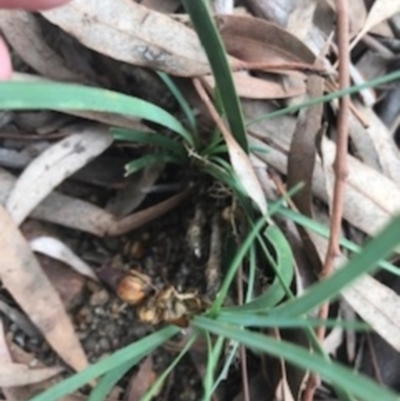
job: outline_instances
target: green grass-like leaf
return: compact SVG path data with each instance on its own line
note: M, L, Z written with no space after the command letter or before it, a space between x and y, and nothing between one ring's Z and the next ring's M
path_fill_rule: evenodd
M141 157L132 161L125 165L125 169L126 171L125 175L127 176L155 164L172 163L181 163L181 161L176 157L173 154L164 152L158 153L152 153Z
M305 294L297 298L288 301L272 310L270 315L278 315L282 317L290 317L299 316L307 312L340 294L344 287L353 283L359 277L364 274L369 273L376 269L378 261L388 256L390 253L400 241L400 216L395 216L388 226L375 238L366 245L361 253L356 255L348 262L346 266L337 271L330 277L310 287Z
M106 374L102 378L95 388L91 391L90 395L86 401L101 401L105 400L114 387L123 376L135 365L143 358L140 356L126 363L119 366L114 369Z
M205 0L181 0L184 6L189 15L207 55L215 78L218 91L231 131L236 140L245 151L248 152L248 146L241 107L236 91L232 75L222 40L220 36Z
M137 362L180 331L177 327L168 326L132 344L117 351L113 354L95 364L50 388L37 396L31 399L31 401L56 401L68 394L73 392L93 380L131 361Z
M162 149L167 150L174 154L178 157L183 161L188 161L187 153L184 147L179 143L168 137L164 135L155 133L147 132L142 132L120 128L111 128L111 133L115 139L120 140L156 146Z
M349 369L334 363L330 363L325 359L315 354L312 354L305 349L287 342L278 340L268 336L256 333L231 325L212 320L203 316L199 316L194 319L192 323L194 327L231 339L235 340L248 347L286 360L291 363L302 368L318 373L322 378L339 386L364 401L375 401L379 400L392 401L400 401L400 396L386 389L367 378L357 374Z
M279 214L314 232L328 239L330 231L328 227L299 213L283 207L278 210L278 214ZM340 240L340 244L345 248L353 252L360 253L363 249L351 241L343 237ZM400 268L395 266L387 261L379 261L378 266L396 275L400 275Z
M198 132L197 131L197 125L195 116L190 105L180 91L171 78L166 73L162 72L157 72L160 78L168 88L178 103L185 115L188 122L189 126L194 133Z
M348 87L348 88L329 93L323 96L314 98L296 105L291 106L266 114L251 121L247 122L246 127L248 127L252 125L260 122L266 120L293 113L305 108L321 103L328 102L344 96L349 95L355 94L359 92L364 89L370 88L386 84L400 79L400 71L396 71L360 84Z
M10 82L0 82L0 92L2 95L0 101L0 109L5 110L40 110L44 109L55 110L88 110L92 111L114 113L138 118L142 118L161 125L170 129L180 135L192 146L194 145L191 135L175 117L161 108L143 100L109 90L89 87L72 84L54 83Z

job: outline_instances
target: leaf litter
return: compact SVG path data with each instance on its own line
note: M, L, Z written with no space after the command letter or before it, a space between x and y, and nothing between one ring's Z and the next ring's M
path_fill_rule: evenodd
M134 314L95 281L97 268L105 264L127 271L136 263L154 278L157 286L165 285L165 280L179 287L201 287L206 260L197 260L195 255L184 256L188 228L199 202L223 211L230 196L220 192L211 206L207 198L216 189L208 182L199 187L183 185L199 179L191 170L184 174L161 162L133 176L109 182L81 183L74 175L102 153L118 161L128 154L134 159L155 149L113 142L109 126L159 133L159 127L123 115L69 110L70 120L59 120L68 128L61 131L56 122L48 134L62 132L65 139L55 140L43 133L53 124L36 126L21 112L10 113L1 125L0 133L24 134L14 140L0 139L4 148L9 148L11 157L21 150L28 152L33 132L48 150L28 159L30 164L21 172L4 165L0 172L0 212L0 249L4 261L0 263L1 301L10 309L1 308L6 336L14 345L27 318L40 334L64 363L52 358L36 369L11 357L3 334L0 343L1 370L0 386L6 399L28 399L34 394L29 389L32 383L43 382L40 392L50 385L48 379L70 367L78 371L129 341L143 337L149 330L138 323ZM210 95L214 95L215 81L197 36L176 1L106 1L100 9L95 1L76 0L65 6L36 15L22 11L0 11L0 27L15 56L15 80L34 81L52 80L98 86L146 98L159 81L154 71L168 72L178 85L192 89L190 79L200 80ZM245 8L215 17L225 46L246 119L249 123L272 111L330 91L336 87L335 59L338 47L330 37L335 28L336 2L249 0ZM244 153L229 131L221 129L233 167L244 190L264 214L268 209L263 190L267 189L268 200L274 199L283 188L272 188L277 173L289 188L303 180L306 188L294 198L294 204L302 213L317 220L329 221L333 190L337 102L315 107L297 113L248 125L248 139L254 151L250 157ZM392 86L369 90L371 95L352 98L348 155L349 173L345 181L344 220L341 229L356 241L374 236L400 208L398 136L398 115L387 118L378 103L388 101ZM360 1L351 2L349 11L352 54L352 77L360 82L390 70L398 55L398 34L391 19L399 10L398 2L388 0ZM346 302L381 337L373 336L366 355L372 355L375 347L385 358L378 357L378 367L363 356L362 371L393 369L399 362L399 344L398 287L379 276L365 276L341 294ZM60 298L54 277L46 276L45 262L31 250L62 261L76 270L84 282L84 300L71 314ZM144 362L138 372L128 374L132 390L127 390L127 377L116 387L110 397L125 391L129 399L139 399L172 357L160 351ZM309 277L317 278L315 272L303 262L313 253L323 262L326 252L326 242L309 231L298 238L296 262L309 272L297 273L298 288L309 286ZM178 400L199 399L201 378L191 371L193 379L173 377L156 398L171 396ZM300 399L299 388L291 383L292 370L288 368L285 376L279 377L270 391L281 399ZM45 235L29 241L20 223L33 219L45 222L60 231L57 236ZM232 392L224 382L217 392L220 400L246 399L237 386ZM43 360L48 353L34 345L25 332L21 345ZM338 334L329 338L329 351L336 352L350 337ZM250 380L250 392L261 400L265 383ZM372 28L383 22L390 22L381 33L390 31L387 37L371 36ZM197 98L193 105L212 127L215 123ZM181 118L174 101L157 97L164 107ZM388 61L367 68L377 54ZM54 38L59 31L60 41L52 40L46 31L52 23ZM398 390L400 383L391 376L385 383ZM22 318L13 323L8 317L16 309ZM383 353L382 338L395 352ZM186 225L174 221L174 213L185 217ZM328 55L316 70L315 62L326 51ZM336 262L338 268L345 264L344 250ZM143 67L147 69L147 80L135 73ZM232 11L229 3L213 5ZM189 372L194 369L189 360L183 366ZM108 166L99 166L100 174L104 176ZM322 397L324 387L319 386L316 397ZM84 127L83 133L76 133L78 124ZM225 224L224 233L235 230ZM207 218L211 221L216 215L209 212ZM199 272L190 274L195 265ZM124 329L118 332L116 322Z

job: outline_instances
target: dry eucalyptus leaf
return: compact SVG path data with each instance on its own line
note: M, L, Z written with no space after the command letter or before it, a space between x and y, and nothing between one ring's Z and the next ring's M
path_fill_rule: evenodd
M224 139L227 145L230 160L233 168L238 178L246 193L255 203L263 215L266 215L268 209L266 199L261 185L255 172L249 157L232 136L224 135Z
M353 0L349 2L349 7L350 29L350 33L351 37L355 36L363 27L365 24L367 16L367 11L366 6L364 0ZM327 0L327 2L332 9L336 11L336 0Z
M350 180L346 181L344 208L344 218L356 227L365 233L372 236L385 226L394 213L400 209L400 192L394 183L381 174L369 168L349 155L349 170L351 174ZM269 153L257 153L257 157L276 169L285 175L287 171L287 157L280 151L270 147ZM328 204L329 204L329 198L326 187L326 181L325 174L320 162L318 159L314 171L313 183L313 194ZM325 147L331 148L326 153L332 162L335 146L332 142ZM330 173L329 182L333 181L333 169L329 167L330 163L326 162L326 167L325 172ZM254 145L257 145L257 140L253 140ZM377 194L377 191L382 191L382 194Z
M98 281L98 279L93 269L61 241L53 237L45 236L41 236L30 240L30 245L33 251L43 254L63 262L72 268L77 272L83 275L88 277L93 280Z
M295 399L292 393L289 385L286 379L282 378L279 382L276 388L275 393L275 401L294 401Z
M370 276L364 276L357 281L356 285L346 288L343 293L346 300L357 313L361 316L363 320L370 324L378 334L388 342L388 343L400 353L400 338L399 334L400 328L400 297L391 289Z
M363 106L363 105L356 103L357 109L367 118L369 125L366 129L363 129L358 121L354 121L351 133L358 128L361 131L360 136L366 137L366 140L371 142L374 148L382 173L400 187L400 154L393 138L388 129L371 108Z
M282 26L286 26L289 16L291 12L296 6L297 0L247 0L247 4L254 14L256 15L275 22Z
M64 369L61 367L55 367L36 369L31 369L27 366L23 364L12 363L5 363L3 362L0 366L0 387L11 387L24 386L30 384L37 383L46 380L59 374Z
M264 216L267 212L268 208L265 196L262 187L251 162L249 156L238 143L231 133L226 127L222 121L219 128L226 144L228 149L229 158L233 169L244 191L247 195L256 205ZM200 79L194 79L193 82L200 96L206 104L208 95L207 95L205 90L201 83Z
M162 71L179 76L197 76L211 72L206 56L194 31L166 15L147 8L133 1L121 0L103 0L100 8L97 0L75 0L62 7L40 13L48 20L73 36L87 47L117 60Z
M46 77L61 81L80 83L88 83L88 79L84 76L76 71L72 71L65 66L65 61L52 49L47 45L42 36L37 19L30 13L18 10L0 10L0 27L8 42L20 57L30 66L42 75Z
M397 0L375 0L369 12L365 23L361 30L356 37L352 42L351 47L354 47L357 42L369 31L376 25L383 21L384 21L399 12L400 12L400 2Z
M216 19L220 32L228 53L238 59L250 62L259 62L263 61L267 63L294 62L301 62L313 64L315 56L307 46L297 38L286 30L274 24L258 18L244 16L226 15L221 16L217 16Z
M11 363L12 359L9 351L5 337L4 328L2 321L1 319L0 322L0 363Z
M289 15L286 29L298 38L302 40L305 40L312 29L314 22L314 15L318 2L317 0L298 0L294 8Z
M131 378L128 388L129 388L127 396L125 397L126 401L140 401L142 398L154 383L157 378L156 372L154 370L153 363L151 355L142 362L139 369Z
M104 210L88 202L55 192L52 193L39 204L32 212L31 216L40 220L51 222L93 234L101 237L106 236L121 235L142 226L166 213L178 205L188 197L191 192L189 188L155 205L120 219ZM10 191L14 184L15 178L9 173L4 170L0 169L0 204L4 204Z
M59 296L43 272L27 242L20 232L17 226L5 209L0 206L0 223L3 233L0 237L0 252L2 256L0 263L0 278L6 288L31 320L42 333L48 342L63 360L70 366L79 371L87 367L88 363L85 354L75 333L71 322L65 311Z
M180 4L179 0L142 0L141 5L154 10L158 12L165 13L173 13L179 8Z
M129 182L127 186L118 191L115 197L108 201L106 209L114 215L119 217L126 216L138 207L144 200L148 193L144 190L154 185L164 170L165 165L161 163L159 164L151 165L147 167L142 171L134 174L128 177Z
M284 85L281 78L275 76L258 78L251 75L245 71L241 71L232 73L237 92L239 97L250 99L282 99L294 97L304 94L305 90L305 84L301 81L292 86ZM215 86L215 80L213 76L209 75L202 78L210 89L214 90Z
M46 150L27 167L18 179L6 203L6 207L17 223L20 224L43 199L58 185L68 177L84 166L95 157L100 154L112 144L112 137L106 128L96 125L92 125L83 130L79 133L74 134L60 141Z

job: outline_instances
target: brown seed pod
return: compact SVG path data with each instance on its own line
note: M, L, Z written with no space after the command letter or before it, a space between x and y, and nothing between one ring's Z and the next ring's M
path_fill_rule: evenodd
M205 302L199 297L197 293L180 293L173 287L167 287L158 293L155 297L151 298L143 305L139 307L138 312L139 319L145 323L156 325L162 322L176 325L180 327L187 327L191 317L204 311L206 307Z
M139 319L144 323L154 325L161 323L161 318L157 309L155 305L155 297L148 299L144 304L138 307L137 312Z
M150 294L153 289L150 277L142 273L140 273L134 270L132 270L122 278L117 285L116 290L117 295L125 302L129 304L135 305L139 304L144 301L146 297Z

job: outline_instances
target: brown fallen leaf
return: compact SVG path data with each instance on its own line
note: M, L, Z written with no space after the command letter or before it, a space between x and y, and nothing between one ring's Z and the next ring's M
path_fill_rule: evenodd
M2 391L5 394L7 401L15 401L28 400L47 389L58 382L62 380L59 376L44 381L20 387L15 387L3 388ZM35 358L35 356L26 352L21 348L12 342L10 333L8 333L6 337L0 335L0 349L6 348L7 352L7 361L11 362L11 361L28 366L34 364L38 368L46 368L45 365ZM86 397L75 395L68 395L58 400L61 401L85 401ZM0 362L2 362L1 358Z
M377 333L391 345L395 349L400 353L400 298L398 294L391 289L370 276L363 276L352 286L344 289L343 295L346 300L362 319L371 325Z
M248 0L247 2L248 6L253 13L257 16L261 17L274 22L282 26L286 26L290 13L295 7L297 0Z
M380 166L383 174L388 178L398 185L400 185L400 155L399 150L392 136L387 128L373 110L358 103L355 103L358 109L367 119L369 123L368 128L363 128L359 122L354 118L350 133L352 134L356 131L359 131L359 136L364 138L364 140L371 142Z
M398 12L400 12L400 2L397 0L376 0L373 4L369 12L366 20L364 25L351 44L352 49L366 33L372 28L376 25L394 15Z
M140 365L139 370L136 374L132 376L128 386L128 393L125 398L126 401L140 401L149 389L154 383L157 377L155 372L153 368L152 358L150 354Z
M297 126L292 138L288 159L287 187L291 188L300 183L304 185L298 193L293 196L293 200L299 211L308 217L313 218L312 201L312 187L313 175L317 150L318 134L320 134L323 109L323 104L321 103L310 107L299 114ZM302 227L299 226L299 230L302 235L302 239L315 272L320 270L320 265L316 251L310 238L310 233ZM307 91L310 99L322 96L324 87L324 81L321 77L313 76L308 78L307 85Z
M241 98L254 99L281 99L294 97L302 95L305 91L305 85L301 82L297 82L292 86L283 85L282 79L276 76L258 78L251 75L245 71L241 71L232 73L237 93ZM202 78L209 88L213 90L215 87L215 80L213 76L208 75Z
M140 3L144 6L150 9L156 10L157 12L168 13L172 13L176 11L179 8L180 4L179 0L144 0Z
M11 362L7 363L3 362L0 366L0 387L13 387L24 386L30 384L37 383L48 379L55 376L64 370L62 367L55 367L36 369L32 369L25 365Z
M0 27L8 42L19 56L30 66L44 76L59 81L72 82L86 84L90 83L88 79L77 71L73 71L66 67L65 62L51 47L49 47L43 39L41 30L37 20L32 14L24 11L16 10L0 10Z
M273 23L268 22L258 18L244 16L226 15L222 16L217 16L216 19L220 32L228 53L234 57L249 62L259 62L263 61L268 63L293 62L303 62L312 65L316 57L304 43L284 29Z
M15 300L45 337L48 342L64 361L73 368L79 371L88 366L87 358L75 333L71 322L65 311L59 296L41 269L32 252L29 245L23 237L15 223L5 209L0 206L0 224L4 233L0 237L0 252L2 256L0 263L0 277L4 286L8 290Z
M65 244L57 238L49 236L40 236L30 240L30 244L32 251L40 253L46 255L62 262L74 269L77 272L95 281L99 281L93 269L77 255Z
M139 211L120 219L95 205L88 202L55 192L52 193L39 204L31 213L31 217L90 233L101 237L109 235L120 235L131 231L144 225L166 213L188 198L192 191L191 187L155 205ZM0 204L4 204L10 191L14 184L15 179L11 174L0 168Z
M104 0L100 8L96 0L75 0L62 7L41 13L48 20L76 38L84 45L100 53L121 61L162 71L179 76L197 76L211 72L206 56L194 31L164 14L156 12L137 3L125 0Z
M96 125L89 125L79 133L75 133L60 141L46 150L38 157L30 163L18 179L13 189L6 202L6 208L19 225L30 213L56 186L110 146L113 140L107 128Z
M205 104L216 123L223 137L228 149L229 158L236 175L245 193L255 204L263 215L266 215L268 208L265 196L262 188L249 157L236 140L231 133L226 127L209 98L204 87L199 79L193 79L194 85L199 95Z

